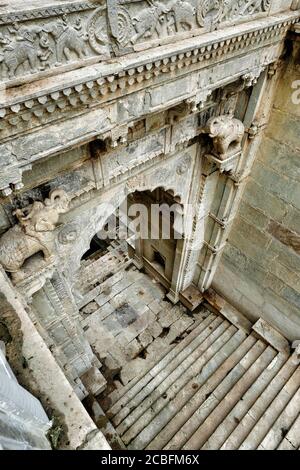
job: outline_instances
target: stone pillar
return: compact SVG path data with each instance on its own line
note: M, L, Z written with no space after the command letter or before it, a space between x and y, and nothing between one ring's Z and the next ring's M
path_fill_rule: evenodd
M198 282L199 289L203 292L207 290L211 285L226 243L235 215L236 215L247 178L251 171L261 140L262 131L266 126L268 120L275 88L277 81L273 74L266 70L261 74L252 90L245 115L243 121L246 131L242 145L242 150L240 154L236 156L236 162L232 161L230 163L231 168L229 172L225 161L220 165L219 170L222 174L218 178L219 195L216 195L216 199L210 211L209 216L210 220L206 230L205 243L199 263L200 265L200 270ZM207 155L209 161L211 155ZM271 67L275 68L272 63Z

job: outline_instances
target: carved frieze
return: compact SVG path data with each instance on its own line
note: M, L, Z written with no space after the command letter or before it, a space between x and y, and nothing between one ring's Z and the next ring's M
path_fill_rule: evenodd
M270 5L270 0L239 1L233 0L126 0L88 1L84 2L72 1L58 5L30 9L30 1L23 9L20 3L11 13L0 14L0 81L18 80L32 74L54 73L55 68L60 66L77 67L84 61L89 59L95 61L108 59L113 51L118 55L134 50L136 46L143 49L160 44L161 39L172 41L172 36L188 37L191 31L195 35L216 29L223 24L246 21L256 15L267 15Z
M13 104L0 108L0 132L2 138L12 136L21 131L26 131L40 125L44 125L69 114L73 115L89 105L103 102L112 99L113 95L122 93L153 85L154 81L162 78L167 79L169 74L185 74L188 69L204 68L217 60L228 59L235 57L251 47L251 49L264 47L271 43L282 40L290 24L294 23L297 19L293 18L288 22L283 22L264 26L261 21L257 30L248 32L245 27L245 31L231 36L225 40L214 39L201 47L193 46L183 52L171 53L167 57L145 62L142 57L143 65L135 64L125 70L120 70L118 64L109 68L110 73L104 74L102 70L94 74L93 78L89 76L86 80L82 79L78 84L66 84L59 89L47 92L43 91L36 96L28 98L22 96L20 101L14 93ZM198 93L190 99L192 109L203 105L211 91L203 80L197 85ZM262 67L269 64L274 60L272 55L276 54L275 61L279 55L270 49L268 57L259 58ZM244 78L246 84L250 86L258 75L255 70L254 76L246 74ZM139 108L138 115L143 102L135 100L133 110ZM205 80L206 75L201 74Z
M53 68L83 61L97 55L104 59L110 57L108 42L106 15L106 6L101 6L94 10L91 4L85 3L55 8L42 9L30 12L13 14L0 16L0 76L2 81L18 79L29 74L40 74Z
M216 0L170 0L166 1L152 0L140 0L134 2L127 0L108 0L108 4L114 4L108 8L108 17L110 22L112 33L118 44L122 53L126 47L132 47L136 44L149 42L172 36L179 33L183 34L192 30L196 34L217 29L221 23L246 20L251 16L268 12L270 5L270 0L258 0L254 1L244 0L238 2L235 0L228 0L224 1Z

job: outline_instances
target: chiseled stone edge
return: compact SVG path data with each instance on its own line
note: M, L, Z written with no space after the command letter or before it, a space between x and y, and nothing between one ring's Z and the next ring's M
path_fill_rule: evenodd
M23 10L16 10L16 7L11 7L12 11L10 12L0 13L0 26L4 25L11 24L17 21L26 21L38 19L45 19L50 17L57 16L62 14L82 11L89 10L97 8L101 4L97 5L90 2L79 1L69 2L67 3L62 0L59 4L55 4L44 7L35 7L37 6L30 7L30 2L26 0L25 9Z

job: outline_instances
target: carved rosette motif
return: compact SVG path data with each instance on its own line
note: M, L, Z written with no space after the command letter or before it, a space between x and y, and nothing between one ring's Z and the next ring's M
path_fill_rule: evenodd
M101 55L104 51L105 47L109 43L109 39L106 33L105 7L98 7L92 15L88 23L87 30L90 45L95 52Z
M222 2L218 0L201 0L198 2L197 13L197 21L201 27L208 27L210 28L217 25L220 21L222 17L223 9Z
M79 229L77 225L74 223L66 225L59 231L58 238L59 243L63 245L67 245L73 243L77 238L79 233Z
M191 156L188 154L186 154L179 162L176 169L176 173L181 176L185 174L191 166L192 162Z
M134 34L134 30L131 18L128 12L125 8L120 7L118 10L117 17L117 36L116 38L119 44L124 47L129 43Z

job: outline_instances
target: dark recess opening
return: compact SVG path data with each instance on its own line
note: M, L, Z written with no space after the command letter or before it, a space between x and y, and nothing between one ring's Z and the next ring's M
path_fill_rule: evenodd
M92 239L91 242L89 250L82 256L82 259L85 260L91 258L96 252L99 256L102 252L104 255L110 243L110 239L105 240L99 239L96 234Z
M162 266L165 271L165 260L163 256L157 251L154 251L154 262L156 262L161 266Z

